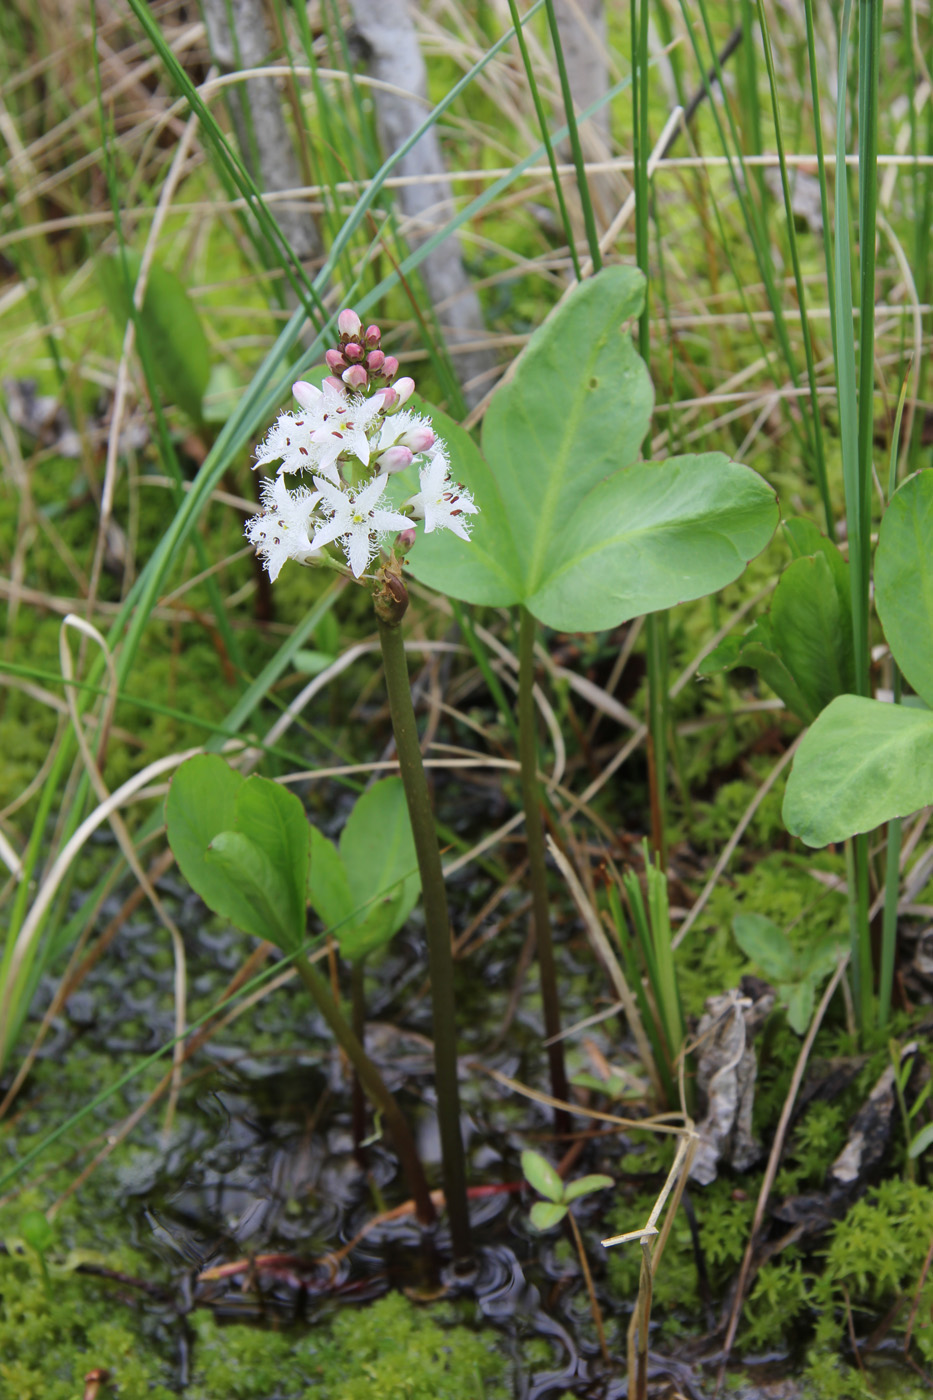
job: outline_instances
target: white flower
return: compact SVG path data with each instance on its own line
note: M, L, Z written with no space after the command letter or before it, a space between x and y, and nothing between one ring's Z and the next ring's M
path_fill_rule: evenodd
M276 579L286 559L294 558L301 563L309 563L321 553L310 540L310 529L319 523L314 513L320 494L303 487L291 492L280 474L274 479L264 481L261 498L264 511L246 522L245 533L263 561L272 581Z
M280 461L279 472L294 472L317 467L318 450L312 439L317 425L312 416L305 413L282 412L277 418L257 452L254 463L254 469Z
M279 460L279 472L311 471L323 474L336 485L339 479L335 464L341 454L352 453L368 466L370 454L369 435L383 408L381 395L377 394L368 399L360 395L349 396L326 379L322 390L304 381L296 382L292 390L301 408L297 412L287 411L280 414L257 453L254 466L258 468Z
M423 415L405 410L400 410L386 419L381 426L378 441L378 451L383 451L399 444L409 447L416 455L431 446L436 440L430 420ZM427 446L419 446L422 442Z
M354 575L359 578L377 552L384 534L393 530L404 530L410 526L409 518L382 505L386 484L385 476L377 476L357 492L344 492L323 478L314 479L323 503L323 510L331 516L330 520L319 528L310 544L316 549L339 539Z
M447 457L436 447L427 463L421 467L419 475L421 490L405 504L413 509L415 519L423 518L425 534L437 529L449 529L465 540L469 540L472 523L466 517L479 512L469 491L451 481Z
M370 438L383 411L383 396L378 393L369 398L359 395L353 395L340 401L337 394L331 390L331 395L323 410L320 424L314 433L314 439L320 471L335 481L334 464L342 454L354 455L366 467L370 462ZM326 394L330 386L325 386Z

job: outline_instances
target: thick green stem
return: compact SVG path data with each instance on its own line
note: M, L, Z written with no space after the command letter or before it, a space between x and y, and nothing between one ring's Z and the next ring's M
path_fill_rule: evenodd
M391 1136L414 1200L418 1219L424 1225L433 1224L436 1216L429 1189L410 1128L395 1099L372 1061L332 997L325 979L312 963L302 956L295 959L295 968L337 1043L346 1055L368 1097L382 1116L384 1124Z
M461 1260L472 1256L472 1244L466 1193L466 1170L460 1126L460 1106L457 1067L456 1023L449 916L434 816L427 787L411 695L407 661L399 625L377 616L390 712L420 872L431 985L436 1086L445 1194L455 1258Z
M365 1051L365 1025L366 1017L364 979L365 958L358 958L351 962L351 1001L353 1030ZM367 1136L365 1095L358 1075L354 1073L352 1089L352 1116L354 1152L361 1165L365 1163L366 1150L363 1144Z
M519 751L530 883L546 1037L550 1042L548 1050L552 1097L566 1102L569 1097L561 1034L560 1008L550 919L541 796L538 778L535 710L533 697L535 618L522 606L520 613L518 716L519 726ZM569 1131L569 1116L565 1110L556 1110L555 1125L558 1132Z

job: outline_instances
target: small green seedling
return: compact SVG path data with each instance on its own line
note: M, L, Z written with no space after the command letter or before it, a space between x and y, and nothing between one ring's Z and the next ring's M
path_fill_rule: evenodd
M592 1315L604 1361L608 1368L611 1364L603 1321L580 1231L570 1208L573 1201L613 1185L613 1178L603 1174L591 1174L566 1184L543 1155L533 1150L525 1150L521 1156L522 1169L526 1180L545 1200L536 1202L532 1207L530 1217L533 1226L540 1231L551 1229L566 1218L572 1232L589 1298Z
M544 1156L534 1150L527 1150L522 1153L521 1162L525 1179L545 1200L537 1202L531 1207L530 1218L535 1228L542 1231L551 1229L565 1218L573 1201L613 1185L613 1178L603 1174L591 1174L565 1184L555 1169Z
M917 1129L917 1120L933 1089L933 1080L927 1080L911 1105L907 1105L906 1092L915 1061L916 1044L902 1050L899 1044L892 1040L888 1046L895 1078L895 1089L904 1127L907 1143L906 1176L912 1182L916 1177L915 1162L933 1143L933 1122Z
M834 940L824 940L798 951L778 925L762 914L740 914L733 919L733 934L741 949L775 985L779 1002L786 1008L789 1026L799 1035L804 1035L812 1017L817 988L833 970L844 950L842 944Z
M37 1255L45 1289L47 1294L51 1294L51 1280L45 1256L54 1238L54 1229L42 1211L30 1210L23 1214L20 1223L20 1235L26 1245Z

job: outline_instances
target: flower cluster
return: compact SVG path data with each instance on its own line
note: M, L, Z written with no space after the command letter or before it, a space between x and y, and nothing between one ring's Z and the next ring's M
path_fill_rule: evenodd
M262 512L248 521L244 530L274 581L288 557L306 565L317 561L328 544L340 544L354 577L362 576L390 533L406 532L406 543L414 521L422 520L425 532L446 528L469 540L472 515L478 511L468 490L452 481L446 446L424 416L404 408L415 388L411 378L396 379L399 361L382 353L378 326L364 327L355 312L344 309L338 318L339 346L326 352L326 363L333 372L319 388L300 380L292 386L298 410L281 412L255 456L256 468L278 463L275 477L265 479L261 494ZM395 510L385 496L388 477L414 464L418 464L420 490ZM299 474L313 482L313 487L288 481Z

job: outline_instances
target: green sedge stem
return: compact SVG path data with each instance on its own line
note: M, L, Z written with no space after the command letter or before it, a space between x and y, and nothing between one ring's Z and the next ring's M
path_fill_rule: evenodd
M520 765L533 917L536 937L545 1030L548 1053L552 1096L566 1103L569 1093L562 1042L560 1008L550 918L541 794L538 775L535 708L533 695L535 619L526 608L520 607L518 715ZM555 1127L558 1132L569 1131L569 1117L565 1110L555 1110Z
M900 858L902 831L902 819L896 818L888 822L881 955L879 971L879 990L878 1023L881 1028L886 1026L890 1015L897 936L898 902L900 886ZM901 425L911 371L909 364L898 400L889 461L888 501L896 490ZM894 703L900 704L902 697L902 678L900 669L892 659Z
M515 0L508 0L511 19L521 56L547 156L558 206L577 280L581 280L581 268L575 242L573 229L563 192L553 146L548 129L547 120L524 35Z
M421 878L431 986L436 1086L445 1194L455 1259L464 1261L473 1255L466 1191L466 1171L460 1124L455 1005L449 916L434 815L426 780L411 695L407 660L399 624L377 617L389 705L400 769L410 817Z
M858 406L859 489L858 533L853 543L860 556L859 575L864 597L861 613L864 632L861 648L863 671L856 677L860 695L870 694L869 675L868 598L871 550L871 493L872 487L874 395L875 257L877 188L878 73L882 0L859 0L859 44L858 137L859 219L858 230L860 265L859 307Z
M555 54L572 153L590 257L595 273L600 270L603 262L589 189L573 98L566 66L553 0L545 0L547 20Z
M649 717L647 741L651 824L651 846L660 859L662 868L666 868L666 809L668 660L667 656L668 612L647 615L645 632L647 660Z
M429 1189L411 1130L395 1098L332 997L326 979L305 956L295 958L296 970L337 1043L350 1062L363 1089L381 1115L391 1136L415 1203L419 1222L426 1226L434 1223L436 1216Z
M649 143L647 75L648 71L648 2L644 0L637 7L633 1L631 12L632 82L632 107L635 209L636 262L645 278L645 302L638 321L638 350L646 365L650 364L649 178L648 173ZM666 720L667 700L667 613L647 615L645 627L648 679L648 757L652 847L666 865L666 799L665 778L667 766ZM642 448L645 455L650 455L650 428Z

